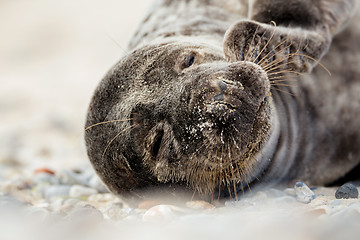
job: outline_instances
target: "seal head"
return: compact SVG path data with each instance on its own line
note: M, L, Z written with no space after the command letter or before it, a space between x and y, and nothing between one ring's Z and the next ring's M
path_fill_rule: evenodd
M260 166L257 162L257 154L270 135L271 123L271 108L270 85L266 73L255 63L244 61L230 63L225 60L221 49L208 45L186 42L169 41L158 45L151 44L134 51L116 64L103 80L97 89L90 105L87 124L86 139L89 157L95 169L111 191L122 194L129 193L141 194L141 190L149 187L170 184L173 190L180 186L203 195L219 193L219 197L237 193L239 187L251 181Z

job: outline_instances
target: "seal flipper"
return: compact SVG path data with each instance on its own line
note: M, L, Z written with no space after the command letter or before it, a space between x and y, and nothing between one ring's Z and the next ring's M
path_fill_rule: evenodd
M339 1L331 0L321 0L315 1L293 0L285 2L280 0L270 1L271 0L260 1L258 0L253 2L251 19L255 21L239 21L229 28L225 36L224 43L224 51L226 59L231 62L240 60L253 61L256 63L271 62L270 66L279 70L287 70L299 72L310 72L316 64L327 52L330 46L333 36L341 30L353 14L356 4L356 0L343 0ZM267 63L262 66L269 66Z
M253 62L261 66L268 72L268 69L275 69L278 73L282 70L287 70L297 72L310 72L316 64L325 54L330 46L331 40L330 34L326 31L325 33L298 28L277 27L273 25L264 24L253 21L241 21L234 24L230 27L225 35L223 48L226 60L231 62L242 61L248 61Z
M324 26L329 29L331 34L333 35L339 32L355 13L357 2L356 0L290 0L286 1L280 0L254 0L252 8L253 8L252 16L250 16L250 19L264 23L269 23L273 20L278 26L293 27L300 27L306 29L312 29L314 30L323 28Z

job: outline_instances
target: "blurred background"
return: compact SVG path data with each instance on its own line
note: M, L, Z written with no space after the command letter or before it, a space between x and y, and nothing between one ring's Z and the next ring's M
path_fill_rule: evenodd
M0 174L5 175L25 170L30 172L39 167L60 168L66 168L88 163L83 138L84 125L88 103L96 86L111 66L117 62L124 53L121 48L126 49L127 42L152 1L148 0L129 1L125 0L0 0L0 146Z

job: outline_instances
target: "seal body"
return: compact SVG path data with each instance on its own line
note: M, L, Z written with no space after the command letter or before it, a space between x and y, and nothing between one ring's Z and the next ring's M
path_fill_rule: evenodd
M356 0L289 0L255 0L251 1L239 0L190 0L178 1L160 0L155 2L129 44L129 53L114 66L99 84L91 101L86 122L85 138L89 157L97 173L112 192L128 197L140 199L149 192L190 193L204 199L231 197L237 197L238 192L260 183L290 183L300 180L313 185L324 185L333 183L357 171L360 161L360 44L360 28L357 23L360 19L360 15L356 13Z

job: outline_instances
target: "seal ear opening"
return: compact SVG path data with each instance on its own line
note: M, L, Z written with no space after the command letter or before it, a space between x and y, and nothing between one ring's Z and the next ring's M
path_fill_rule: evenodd
M155 137L154 140L151 150L151 153L154 158L156 158L159 152L161 145L164 134L164 130L160 130Z

